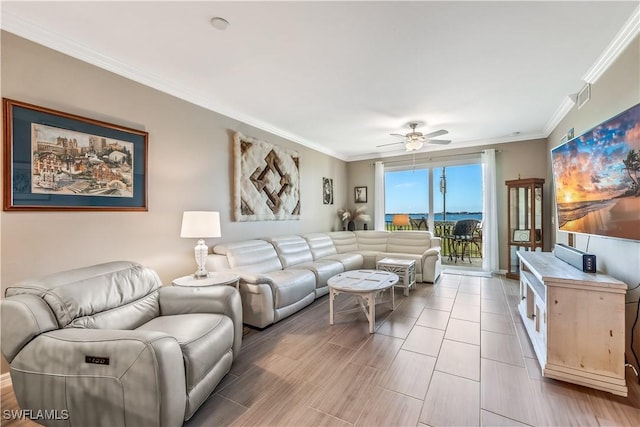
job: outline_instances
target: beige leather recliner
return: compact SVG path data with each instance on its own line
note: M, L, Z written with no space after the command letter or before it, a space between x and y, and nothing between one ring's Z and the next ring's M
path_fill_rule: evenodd
M240 297L236 289L228 286L193 288L163 286L153 270L131 262L118 261L63 272L9 286L0 305L2 320L2 353L10 363L11 378L18 403L22 409L40 410L55 414L58 420L38 420L46 425L107 426L179 426L191 417L229 370L240 349L242 336L242 311Z

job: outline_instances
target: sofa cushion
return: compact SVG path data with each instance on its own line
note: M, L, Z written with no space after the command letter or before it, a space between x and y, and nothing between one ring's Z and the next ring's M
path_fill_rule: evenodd
M270 280L273 292L274 305L276 309L285 307L295 303L305 298L310 294L315 294L316 280L314 273L308 270L300 269L286 269L263 274L263 276Z
M280 260L273 245L263 240L248 240L246 241L236 242L216 245L213 250L217 254L226 255L231 269L241 270L253 273L265 273L282 269L282 265Z
M200 382L202 378L210 372L214 366L226 353L231 352L233 345L234 327L232 320L227 316L219 314L211 314L196 313L192 314L173 315L156 317L138 328L140 330L145 330L163 332L175 338L180 346L182 351L184 362L187 393Z
M309 247L305 239L297 235L289 235L287 236L280 236L267 239L274 247L280 259L283 268L288 268L299 264L313 261L313 256Z
M296 265L296 268L303 268L312 271L316 277L316 288L322 288L327 286L327 280L335 275L345 271L344 265L340 262L336 260L325 259Z
M337 254L337 251L331 238L328 234L322 233L310 233L302 236L306 241L315 260Z
M356 236L359 251L387 251L387 244L390 232L384 231L366 231L360 230L354 232Z
M389 252L399 253L422 254L431 247L431 241L432 233L427 231L396 231L394 232L390 232L388 238L386 251Z
M342 254L338 254L326 256L322 260L334 260L340 262L343 266L345 271L353 270L362 269L364 264L364 258L362 254L358 253L346 253Z
M110 323L110 328L123 329L133 329L159 314L157 290L162 285L156 272L135 262L116 261L52 274L36 279L29 279L8 287L4 296L27 294L39 296L49 305L60 326L103 328L105 323L95 319L105 312L111 311L110 321L117 320L115 324ZM83 318L73 324L74 320Z
M338 231L336 232L331 232L327 233L332 240L336 249L337 253L341 253L352 252L358 251L358 242L356 238L355 233L351 231Z

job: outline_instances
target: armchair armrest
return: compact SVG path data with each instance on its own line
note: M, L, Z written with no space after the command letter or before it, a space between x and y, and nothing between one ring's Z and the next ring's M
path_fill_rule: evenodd
M242 306L240 295L237 290L233 287L221 285L222 286L192 287L164 286L160 288L159 299L160 309L161 315L172 315L194 313L207 313L222 314L228 316L233 321L234 327L234 346L233 344L234 357L238 355L240 350L242 337Z
M70 418L76 425L93 425L99 422L106 425L141 425L180 426L184 418L186 386L182 353L178 341L162 332L138 330L76 329L68 327L39 335L20 351L11 364L11 374L17 398L23 408L41 408L67 410ZM47 393L33 393L34 383L38 389L47 390Z
M26 344L34 338L42 333L58 329L58 323L53 313L45 301L38 296L26 294L21 294L6 298L0 301L1 323L0 321L2 339L1 341L2 353L6 358L9 363Z

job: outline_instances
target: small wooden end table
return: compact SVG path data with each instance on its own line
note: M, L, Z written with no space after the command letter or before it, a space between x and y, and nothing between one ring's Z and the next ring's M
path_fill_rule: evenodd
M385 290L391 288L390 296L391 310L395 309L394 293L393 288L399 279L398 275L394 273L376 270L354 270L335 275L329 279L327 283L330 291L330 325L334 325L334 300L337 295L341 293L350 294L359 298L359 302L366 315L369 322L369 332L374 333L375 315L376 295Z
M411 287L415 285L416 281L415 266L415 260L391 258L384 258L376 262L376 268L379 270L392 272L398 274L400 280L396 286L404 288L404 295L409 297L409 291Z
M174 279L172 283L174 286L191 287L200 287L224 285L230 285L239 289L239 280L240 278L237 274L229 272L209 272L207 277L198 278L193 275L184 276Z

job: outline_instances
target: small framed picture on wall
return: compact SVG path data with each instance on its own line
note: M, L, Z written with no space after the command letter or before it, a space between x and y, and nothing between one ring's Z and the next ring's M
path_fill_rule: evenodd
M367 187L365 186L358 186L360 187L355 187L354 191L355 203L367 203Z

